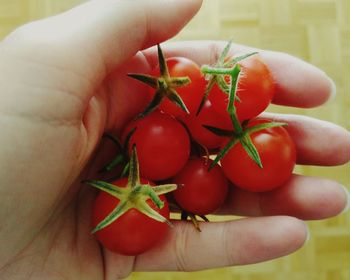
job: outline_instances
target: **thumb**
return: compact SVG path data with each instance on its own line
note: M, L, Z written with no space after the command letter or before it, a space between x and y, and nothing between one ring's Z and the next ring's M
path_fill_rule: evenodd
M117 67L139 50L164 41L176 35L196 13L200 7L203 0L93 0L85 3L57 16L25 25L10 36L7 40L20 42L22 46L25 38L26 48L23 52L41 53L46 62L48 55L50 60L57 58L58 62L63 63L74 58L74 62L79 61L74 67L86 67L84 62L88 60L90 69L100 69L105 74ZM65 60L61 60L63 56Z

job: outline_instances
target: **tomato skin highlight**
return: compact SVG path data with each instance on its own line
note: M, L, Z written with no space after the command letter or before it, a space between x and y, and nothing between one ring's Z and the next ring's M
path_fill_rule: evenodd
M267 108L271 102L275 93L275 83L271 73L266 64L264 64L257 54L237 62L241 69L238 80L238 85L236 95L240 101L236 100L234 104L236 108L236 113L239 120L242 121L255 118ZM228 115L227 110L229 99L228 94L222 92L218 85L214 85L209 95L209 98L212 103L215 110L219 113L224 115Z
M122 139L125 141L126 136L133 128L137 128L130 139L129 146L129 152L131 152L131 147L135 143L138 151L138 157L141 177L156 181L166 179L175 175L186 163L190 154L190 140L187 131L183 125L171 116L157 111L156 111L143 118L133 121L127 125L123 133Z
M282 127L273 127L255 132L250 135L251 139L257 150L260 156L263 168L260 168L248 155L240 143L238 143L233 147L229 151L221 160L222 169L229 180L238 187L253 192L260 192L269 191L283 185L290 177L293 171L296 161L296 149L294 143L286 129ZM249 126L251 126L268 121L265 120L253 120Z
M132 208L109 225L95 233L96 238L104 247L113 252L125 255L135 256L148 250L154 246L165 237L170 227L165 223L160 222L148 217L134 208ZM92 226L94 227L102 221L106 216L112 212L119 202L119 199L103 191L101 191L96 198L93 208L92 217ZM160 199L164 202L164 207L161 209L157 208L151 200L147 200L147 203L155 210L163 216L169 219L169 205L164 195L160 195ZM112 183L120 187L124 187L127 183L127 178L122 178ZM141 183L154 185L154 184L145 179L141 179Z
M184 57L171 57L166 59L167 64L170 77L187 77L192 81L188 85L175 88L176 91L182 99L190 113L191 114L195 114L198 108L204 93L206 82L204 76L201 72L199 67L196 63L189 59ZM166 113L172 115L176 117L183 117L188 114L175 104L166 98L165 98L160 104L159 108ZM154 76L159 76L160 73L158 65L150 74ZM150 93L152 97L154 93L154 89L149 89L152 91Z
M228 181L225 176L219 165L217 165L209 172L208 169L213 160L208 160L204 158L195 158L190 160L189 160L185 167L172 179L174 183L183 185L182 187L176 190L173 194L176 201L182 209L193 214L200 215L206 215L212 213L220 207L224 202L227 196L228 190Z

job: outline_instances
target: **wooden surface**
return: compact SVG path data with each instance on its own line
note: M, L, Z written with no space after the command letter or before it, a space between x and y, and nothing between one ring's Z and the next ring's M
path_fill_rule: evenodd
M321 108L307 110L273 107L273 111L300 113L335 122L350 130L350 0L204 0L203 8L191 23L177 36L174 40L213 39L226 40L233 37L236 42L262 48L282 51L295 55L316 65L328 73L337 82L337 98ZM219 269L193 273L136 273L130 276L130 280L140 279L145 280L202 279L269 280L350 280L350 212L329 220L308 222L311 232L311 239L304 248L290 256L257 265ZM17 26L25 22L60 12L83 1L79 0L0 0L0 37L4 36ZM297 172L336 179L346 186L350 186L350 165L332 168L310 167L299 167Z

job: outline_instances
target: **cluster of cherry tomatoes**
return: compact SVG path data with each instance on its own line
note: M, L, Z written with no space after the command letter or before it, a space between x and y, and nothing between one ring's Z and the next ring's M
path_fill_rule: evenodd
M166 195L168 191L186 218L189 215L197 226L196 214L206 220L205 215L213 213L223 205L231 184L236 187L255 192L269 191L283 185L291 176L296 160L296 153L294 144L283 124L256 117L266 109L272 100L276 90L272 74L256 52L236 57L228 56L230 44L228 44L215 65L201 67L191 60L183 57L173 57L165 59L158 45L159 66L148 74L129 74L129 76L149 85L149 93L150 101L147 107L124 128L120 141L124 150L112 166L124 163L122 177L109 183L102 181L86 181L91 185L102 190L95 201L92 221L97 239L109 250L128 255L137 255L153 247L166 233L169 228L169 207Z

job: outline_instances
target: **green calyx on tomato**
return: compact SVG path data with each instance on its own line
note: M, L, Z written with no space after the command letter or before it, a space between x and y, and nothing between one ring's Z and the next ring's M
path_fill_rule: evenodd
M139 170L139 166L137 156L136 145L134 145L132 151L129 164L129 173L127 187L120 187L103 181L93 180L86 180L84 182L115 197L120 201L113 211L102 220L92 231L92 234L104 228L112 223L133 207L145 215L157 221L165 223L171 226L171 222L154 210L146 201L150 198L156 206L161 210L164 206L164 202L159 197L160 195L168 193L177 189L177 184L166 184L154 186L147 184L142 184L140 179Z
M243 126L239 125L238 129L230 130L226 130L210 126L205 125L203 126L213 133L220 136L230 138L226 145L219 152L210 166L209 169L212 169L229 151L233 147L239 142L252 160L261 168L264 168L258 152L251 139L250 134L266 129L275 127L286 126L286 123L276 122L267 122L265 123L258 124L251 127L247 127L248 123L244 123ZM231 114L232 118L235 118L234 114Z
M221 136L230 137L229 141L217 155L209 169L213 168L228 152L232 147L238 143L242 143L241 144L251 159L261 168L263 167L259 154L250 137L251 133L261 130L277 126L283 126L287 124L283 123L276 123L276 122L260 124L252 127L245 127L245 121L242 125L237 114L237 111L235 101L242 102L237 97L237 91L241 70L241 66L237 63L253 55L257 54L257 52L250 53L234 58L227 59L227 55L232 44L231 40L226 46L220 56L215 66L213 67L206 65L202 66L201 71L205 74L210 75L209 80L201 105L205 102L211 90L216 83L221 90L221 91L228 95L228 103L226 109L230 117L232 123L233 129L232 131L223 129L216 128L211 126L203 125L208 129L215 134ZM225 78L229 77L229 85L225 79ZM200 112L200 109L204 106L200 106L198 112Z
M235 100L240 101L236 94L237 87L238 77L240 73L240 68L237 63L253 55L257 54L257 52L248 53L238 57L227 59L228 53L232 45L232 41L229 41L220 55L219 59L214 66L204 65L201 68L202 73L206 74L208 80L206 88L204 94L197 112L197 116L199 114L208 98L210 92L216 83L223 92L229 96L229 102L227 110L231 112L233 104ZM231 78L229 86L225 79L228 75Z
M263 167L260 159L259 154L251 140L249 136L250 130L244 130L238 118L236 110L234 103L236 99L236 95L239 76L241 70L239 64L235 63L240 60L245 58L255 53L245 55L235 59L235 62L229 61L233 65L228 68L222 67L218 67L202 66L202 72L214 75L214 80L219 81L219 77L230 76L230 83L228 89L229 100L227 110L230 116L231 121L233 126L233 131L229 132L226 130L218 129L208 126L204 126L210 130L214 133L220 136L232 136L231 139L223 149L218 154L210 168L216 164L237 142L240 142L248 154L261 168ZM224 53L228 53L228 47L225 47ZM222 60L222 57L219 61L219 63L223 63L220 60ZM226 88L221 90L226 91ZM225 85L227 83L224 81ZM270 124L273 126L275 124Z
M168 67L162 51L160 45L157 45L158 51L158 57L159 63L160 77L142 74L129 73L128 76L144 83L155 89L156 91L151 101L142 113L140 113L138 117L141 118L147 115L155 110L163 100L165 98L169 99L173 103L175 104L188 114L189 111L179 94L177 93L176 88L181 87L188 85L191 81L189 77L172 77L170 76Z

